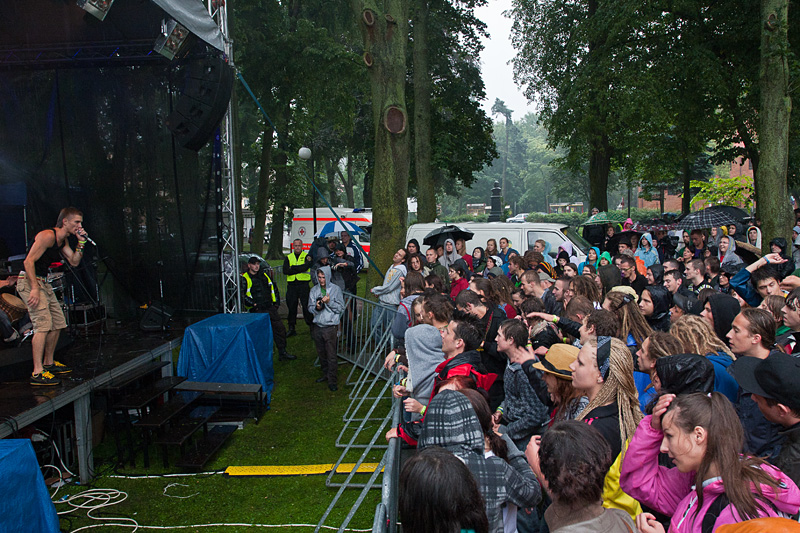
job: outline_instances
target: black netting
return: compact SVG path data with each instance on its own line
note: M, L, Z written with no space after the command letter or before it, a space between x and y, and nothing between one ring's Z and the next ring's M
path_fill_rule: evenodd
M142 303L159 301L159 274L163 273L165 304L178 309L214 310L219 304L220 283L216 246L215 198L211 174L210 147L196 153L176 146L164 123L184 73L165 63L138 67L50 70L0 73L0 179L4 184L23 183L26 188L29 241L39 230L54 225L59 209L72 204L84 212L84 226L98 245L102 260L97 267L107 305L119 316L129 315Z

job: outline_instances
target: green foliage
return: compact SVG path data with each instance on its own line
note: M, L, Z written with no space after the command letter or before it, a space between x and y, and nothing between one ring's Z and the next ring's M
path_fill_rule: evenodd
M488 222L488 215L484 214L478 215L460 214L462 215L457 215L443 216L439 218L439 221L446 223L471 222Z
M711 205L728 205L741 207L749 212L753 206L754 187L753 179L746 176L738 176L730 178L719 178L713 179L707 182L702 182L693 180L690 185L699 189L698 193L692 197L691 202L693 204L703 201Z
M572 227L577 227L586 221L589 217L589 213L557 213L549 214L533 213L525 219L529 222L566 224ZM661 215L657 209L648 209L632 208L630 212L630 216L633 221L638 221L657 218ZM608 212L622 216L623 220L629 216L627 210L621 210L619 211L613 210Z

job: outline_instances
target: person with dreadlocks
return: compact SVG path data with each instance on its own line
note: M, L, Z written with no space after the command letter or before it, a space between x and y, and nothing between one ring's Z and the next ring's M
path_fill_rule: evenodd
M621 340L604 335L588 341L581 349L576 360L569 366L572 373L574 388L583 390L589 399L589 404L578 416L578 420L582 420L599 430L611 448L613 463L606 476L603 497L604 507L622 509L634 517L642 511L638 502L623 492L619 485L619 470L627 443L632 436L642 416L639 406L638 394L633 378L633 363L630 352Z

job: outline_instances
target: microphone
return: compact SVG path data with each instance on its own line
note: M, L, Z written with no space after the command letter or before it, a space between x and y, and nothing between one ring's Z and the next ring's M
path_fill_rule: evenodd
M88 235L84 237L87 241L96 247L97 247L97 245Z

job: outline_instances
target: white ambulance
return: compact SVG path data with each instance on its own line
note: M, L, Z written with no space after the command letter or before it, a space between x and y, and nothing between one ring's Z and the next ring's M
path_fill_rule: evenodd
M372 223L372 211L368 208L341 208L333 208L341 220L352 223L364 229L364 233L355 237L366 253L370 252L370 231ZM303 241L303 250L309 250L314 237L314 220L312 208L299 208L294 210L291 229L290 242L299 239ZM316 212L317 230L321 229L326 223L336 222L336 218L327 207L317 207ZM363 264L368 265L366 257Z

